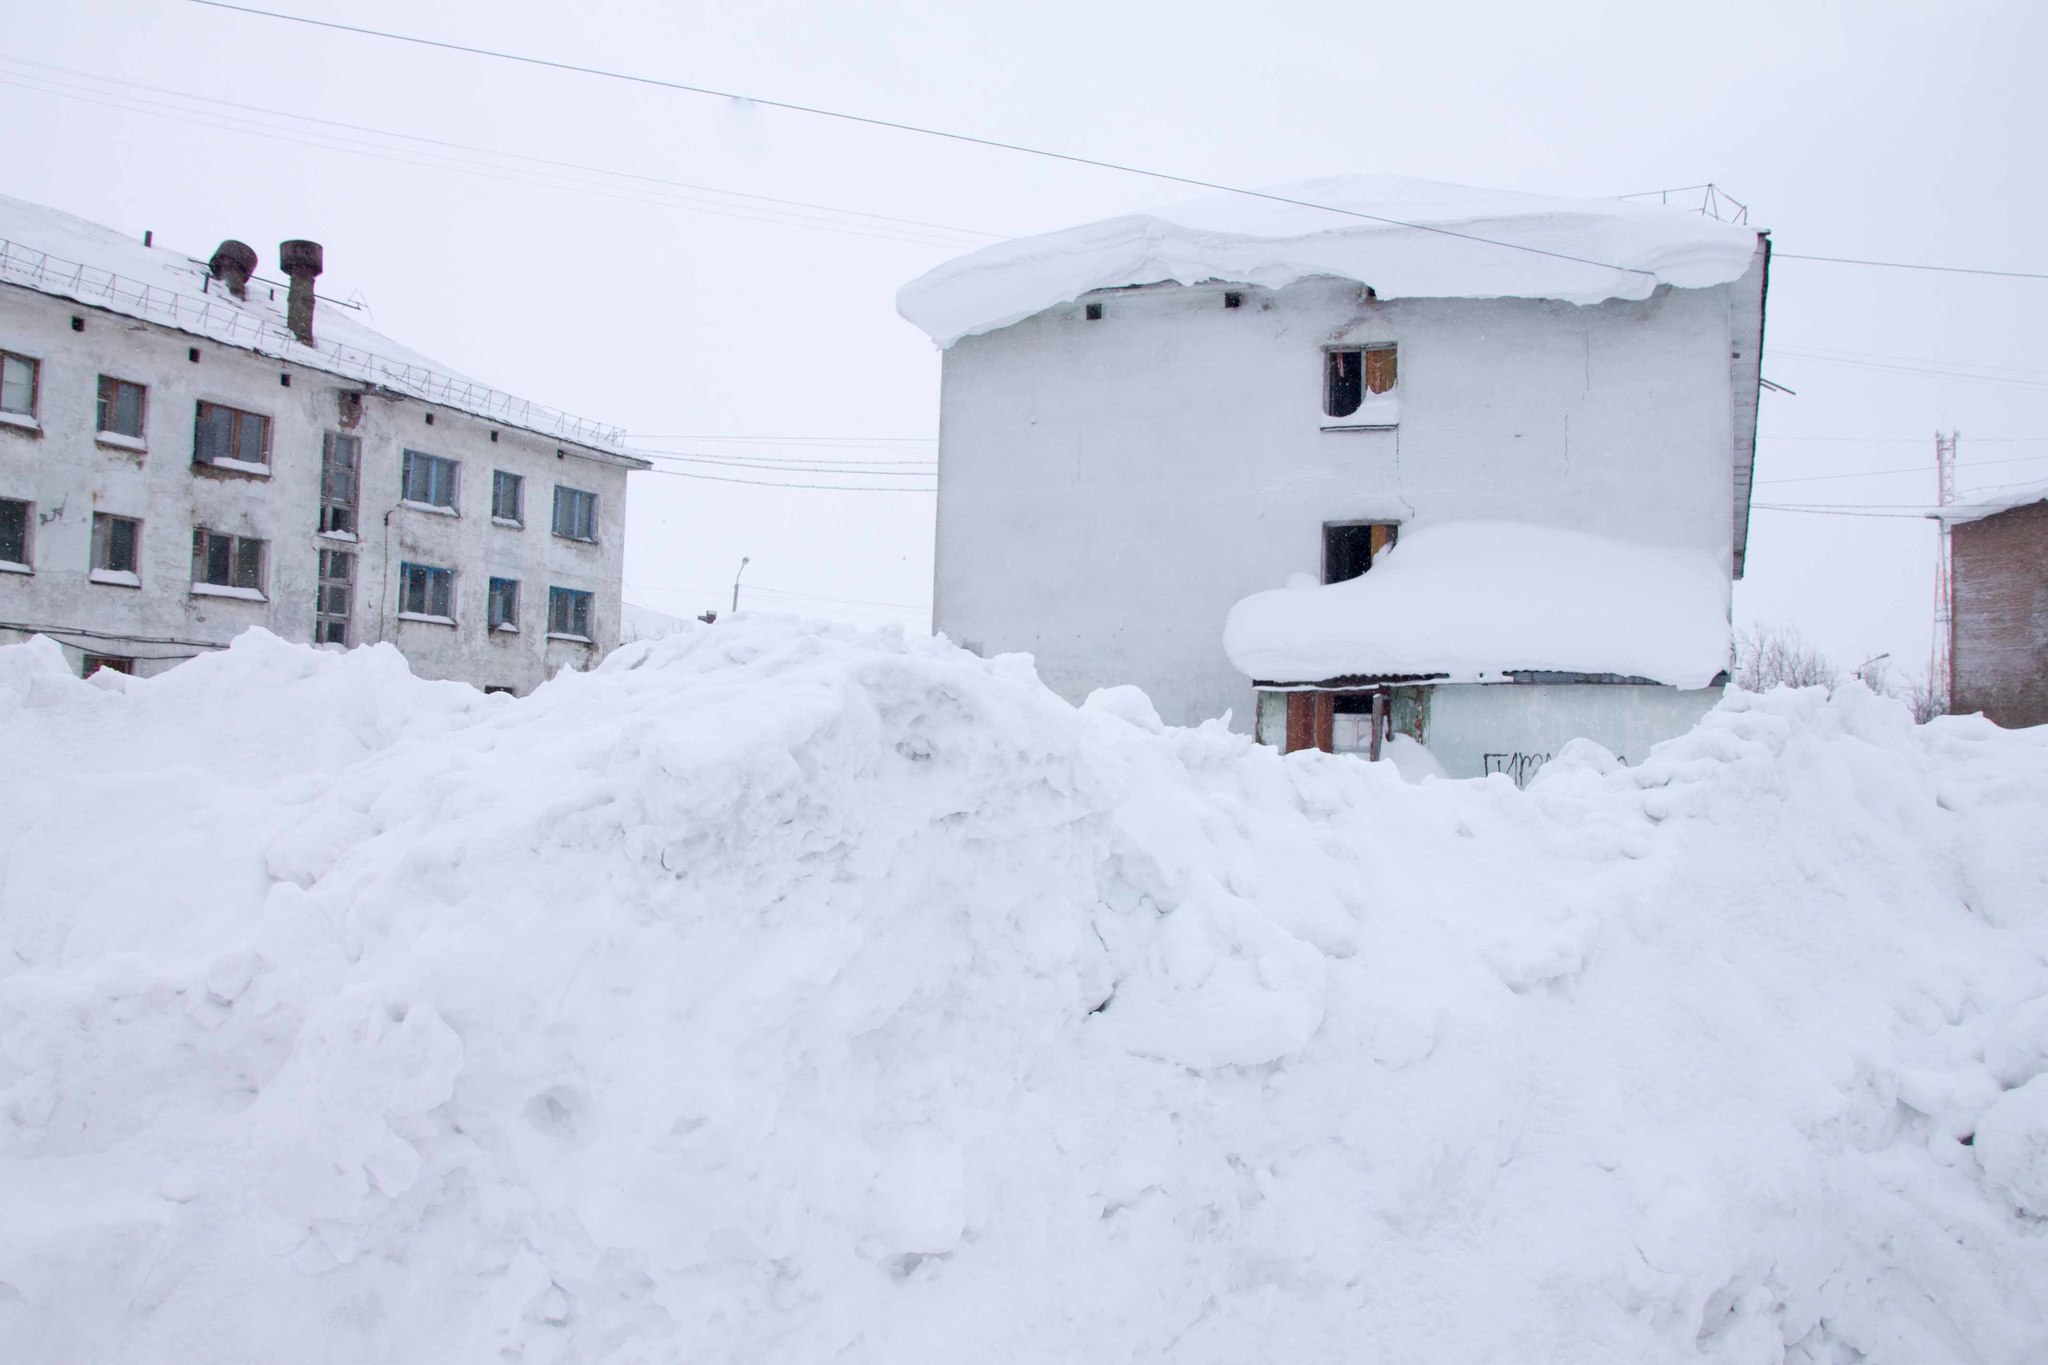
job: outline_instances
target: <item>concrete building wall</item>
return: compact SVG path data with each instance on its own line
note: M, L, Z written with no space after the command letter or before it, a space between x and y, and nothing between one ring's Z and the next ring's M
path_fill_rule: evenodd
M944 359L935 598L936 628L984 652L1029 651L1049 685L1076 701L1101 684L1137 683L1169 722L1190 723L1231 710L1237 729L1251 728L1253 689L1225 658L1219 637L1228 608L1245 595L1320 568L1324 522L1510 519L1705 551L1726 563L1732 555L1735 298L1758 291L1754 280L1589 307L1530 300L1371 300L1356 284L1318 279L1271 292L1234 285L1242 306L1225 308L1226 286L1159 286L1094 294L1103 316L1090 322L1081 301L951 346ZM1329 432L1322 404L1325 347L1390 341L1398 344L1397 427Z
M257 625L297 642L312 640L320 550L357 554L350 643L391 642L419 675L529 690L560 667L587 668L618 641L627 468L457 411L375 392L362 397L351 428L347 398L360 387L329 375L6 284L0 287L0 347L41 362L37 429L0 423L0 497L34 504L33 574L0 573L0 643L42 630L58 637L76 662L86 646L138 660L137 672L151 673ZM271 418L270 472L266 477L193 465L195 406L203 399ZM269 543L261 601L194 591L191 542L195 525ZM318 535L323 432L346 431L362 439L357 540ZM95 511L141 519L139 588L90 581L91 539ZM400 497L403 450L410 447L460 462L458 517L403 506ZM455 569L454 626L398 620L399 564L407 559ZM144 450L139 452L96 438L97 381L102 374L148 386ZM552 488L558 483L598 493L599 532L594 546L551 535ZM591 591L595 617L591 644L547 639L547 589L552 585ZM489 499L494 468L525 476L525 528L493 526ZM522 582L518 633L485 630L487 579L495 574Z
M1953 676L1951 710L1958 713L1980 712L1999 725L2011 728L2048 724L2048 503L2037 502L1956 526L1952 530Z

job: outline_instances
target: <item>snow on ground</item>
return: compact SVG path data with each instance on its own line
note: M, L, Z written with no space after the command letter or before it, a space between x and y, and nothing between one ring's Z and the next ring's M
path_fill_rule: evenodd
M1345 175L1267 187L1257 196L1226 193L989 246L935 268L898 291L898 311L944 347L965 336L999 329L1093 290L1172 281L1188 284L1217 280L1274 288L1319 275L1372 285L1378 297L1543 298L1579 303L1648 298L1659 285L1699 289L1742 277L1759 247L1757 230L1644 203L1522 194L1388 175Z
M2031 1362L2048 1352L2048 735L1953 718L1923 727L1860 689L1734 697L1632 769L1571 745L1533 783L1402 781L1389 764L1264 750L1218 728L1168 730L1120 689L1073 709L1039 686L1024 660L744 617L634 646L517 700L412 679L388 648L319 653L257 633L155 679L77 681L46 642L0 650L0 738L11 810L0 839L0 1359L48 1361L1114 1361Z
M1303 573L1290 586L1256 593L1232 607L1223 640L1232 663L1254 681L1305 683L1347 676L1444 676L1453 682L1502 681L1510 670L1610 673L1690 688L1705 687L1730 666L1729 587L1724 561L1683 549L1636 544L1559 528L1501 521L1465 521L1411 527L1358 578L1324 586Z

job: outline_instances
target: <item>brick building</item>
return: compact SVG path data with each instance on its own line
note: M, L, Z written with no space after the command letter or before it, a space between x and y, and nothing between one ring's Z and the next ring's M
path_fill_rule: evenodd
M1951 639L1953 666L1949 703L1951 713L1980 713L2007 729L2048 724L2048 482L2014 490L1996 498L1945 508L1940 515L1951 531Z

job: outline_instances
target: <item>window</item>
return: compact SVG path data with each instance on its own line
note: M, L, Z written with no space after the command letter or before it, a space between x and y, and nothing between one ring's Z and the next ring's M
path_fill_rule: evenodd
M549 634L589 640L592 593L551 586L549 597Z
M91 551L91 578L96 581L139 586L139 560L138 551L141 522L134 519L96 512L93 517Z
M399 612L404 615L431 618L452 623L452 592L453 570L446 568L403 562L401 569Z
M266 543L259 539L224 534L197 527L194 532L193 575L194 586L228 589L235 594L262 595Z
M356 557L350 550L319 550L319 580L317 589L314 642L348 645L352 610Z
M30 528L32 524L31 504L17 500L0 499L0 563L20 569L30 565Z
M497 469L493 473L492 516L493 520L510 524L523 525L523 476Z
M1397 380L1397 352L1393 345L1331 350L1326 352L1324 413L1333 418L1349 417L1357 413L1368 395L1381 396L1392 392Z
M40 361L10 352L0 352L0 412L33 419L37 410Z
M594 542L597 537L596 516L597 494L560 485L556 485L554 492L553 535L579 541Z
M139 442L143 439L146 397L145 386L101 375L98 379L97 430L100 434L120 436Z
M1362 576L1371 568L1375 557L1382 551L1394 544L1398 535L1398 524L1350 522L1324 524L1323 579L1326 584L1342 582Z
M407 502L455 511L458 474L458 462L407 448L404 453L402 498Z
M197 404L194 455L195 464L215 465L261 472L267 471L269 450L269 420L266 416L202 401Z
M83 655L81 662L81 676L88 677L102 669L113 672L130 675L134 673L134 660L128 657L103 655L87 653Z
M519 580L493 577L489 581L487 629L514 632L518 631L518 612Z
M319 531L323 534L354 536L357 531L357 509L361 438L329 431L323 438Z

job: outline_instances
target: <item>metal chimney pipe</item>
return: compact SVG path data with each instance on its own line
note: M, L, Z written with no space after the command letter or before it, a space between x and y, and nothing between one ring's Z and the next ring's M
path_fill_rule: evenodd
M246 286L258 263L257 253L249 246L237 240L230 239L222 242L209 261L209 269L214 278L222 280L233 297L246 300Z
M314 346L313 321L315 305L314 280L323 272L324 254L320 243L303 240L290 240L280 243L279 264L290 280L287 304L287 320L290 331L302 345Z

